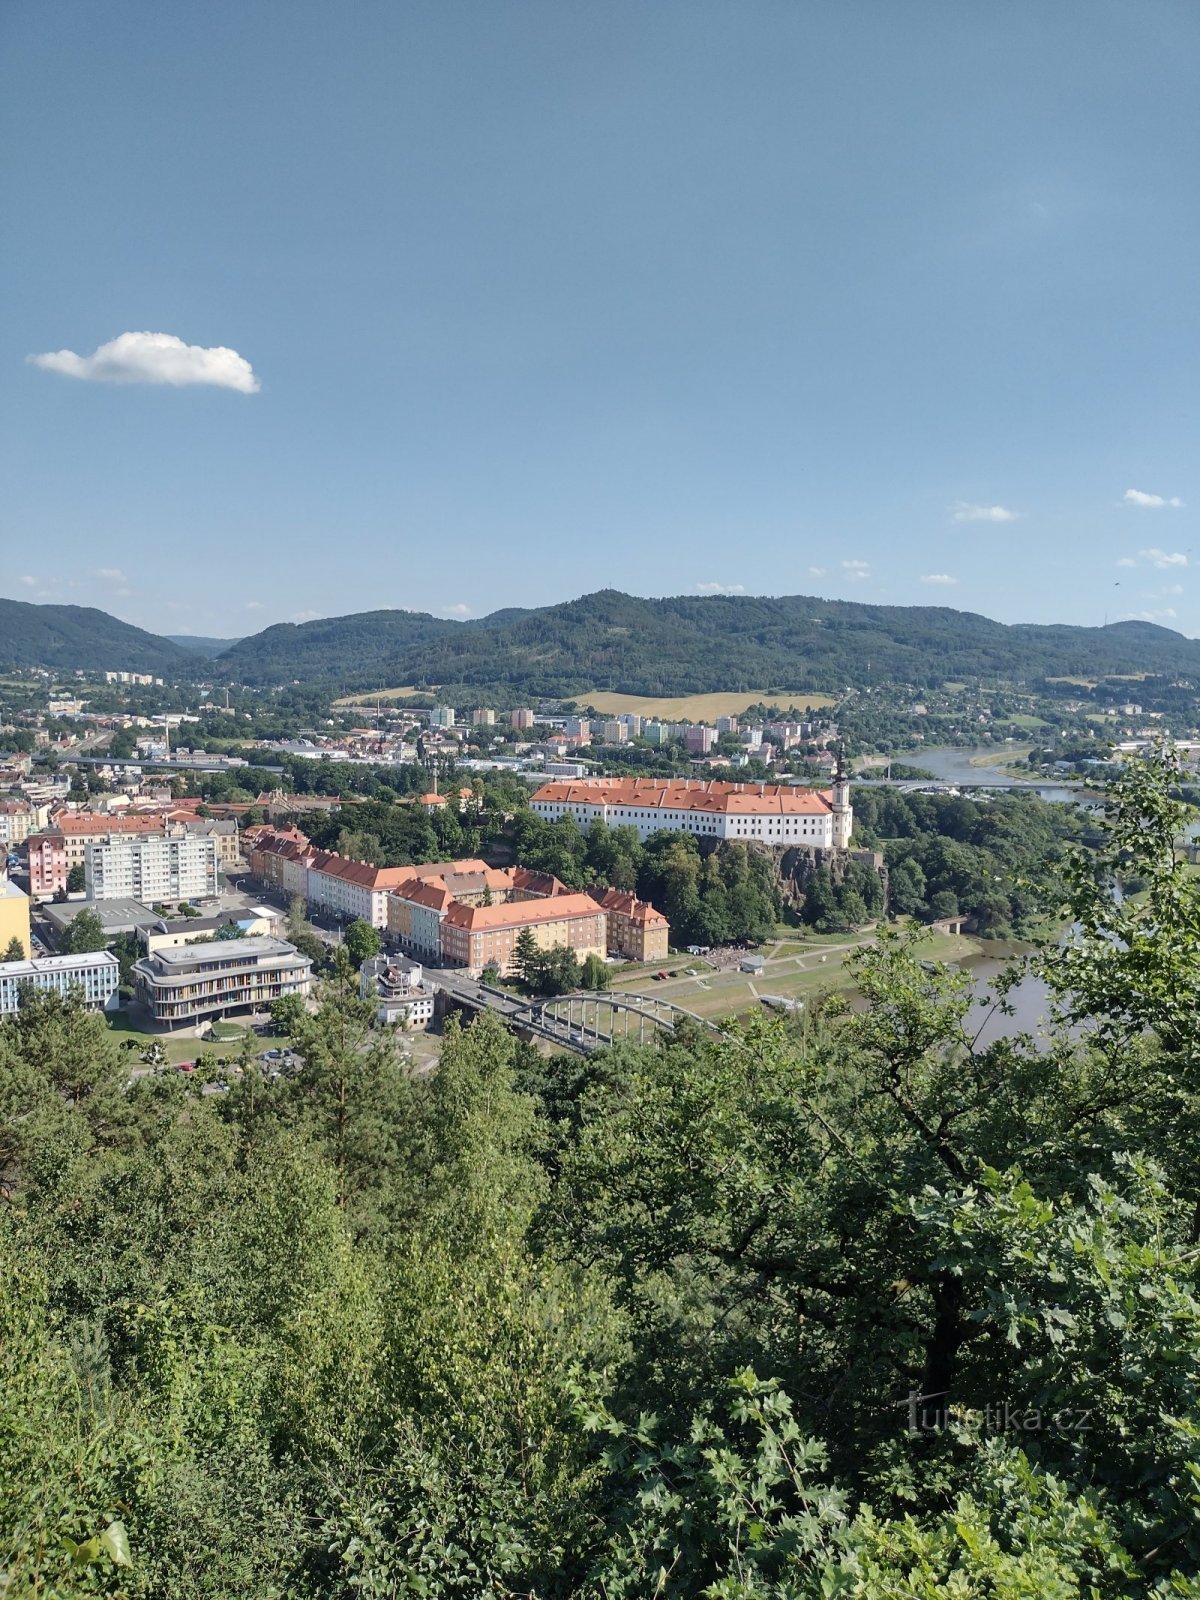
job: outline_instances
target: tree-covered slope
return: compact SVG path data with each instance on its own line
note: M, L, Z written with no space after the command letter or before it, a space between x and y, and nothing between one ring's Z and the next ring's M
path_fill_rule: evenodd
M523 694L580 694L592 688L661 696L743 688L826 691L897 680L918 683L982 676L1009 679L1132 673L1200 674L1200 645L1170 630L1135 622L1092 630L1062 625L1005 625L976 614L939 607L876 606L806 597L684 597L644 599L609 590L527 613L506 611L463 625L416 613L384 611L273 628L243 641L218 659L230 677L253 683L322 678L356 689L410 683L487 685Z
M96 608L67 605L40 605L0 598L0 666L149 672L160 675L181 676L198 665L195 656L178 644L124 622Z

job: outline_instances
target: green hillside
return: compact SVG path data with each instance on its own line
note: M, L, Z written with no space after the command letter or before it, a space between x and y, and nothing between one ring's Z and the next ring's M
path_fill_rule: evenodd
M126 670L179 678L198 667L196 657L178 644L121 621L98 609L71 605L42 605L0 598L0 666L96 670Z
M978 615L940 607L889 607L804 597L726 597L643 599L608 589L571 602L516 614L507 612L461 625L415 612L381 611L296 625L281 625L244 640L218 658L218 667L247 684L326 679L350 690L407 684L484 685L528 695L575 695L594 690L663 696L771 686L784 690L823 692L898 680L919 684L980 677L1031 680L1047 676L1141 673L1200 676L1200 644L1162 627L1130 622L1095 630L1056 625L1004 625Z

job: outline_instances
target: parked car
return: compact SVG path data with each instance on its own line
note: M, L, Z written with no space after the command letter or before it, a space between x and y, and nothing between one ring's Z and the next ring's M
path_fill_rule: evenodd
M654 974L655 981L667 979L669 975L667 971L661 970Z
M191 1072L195 1070L195 1061L185 1061L177 1064L177 1070L181 1072Z

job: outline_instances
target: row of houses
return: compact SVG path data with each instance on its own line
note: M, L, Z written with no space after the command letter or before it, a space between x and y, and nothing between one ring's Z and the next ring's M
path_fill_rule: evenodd
M670 927L662 912L631 894L612 889L572 892L557 878L520 867L497 869L478 859L384 869L315 848L299 829L275 830L263 827L247 831L251 874L284 895L301 897L309 905L372 923L401 951L428 963L463 967L477 973L492 965L505 975L513 970L518 938L527 929L539 948L566 946L582 960L591 954L635 961L653 961L667 957Z

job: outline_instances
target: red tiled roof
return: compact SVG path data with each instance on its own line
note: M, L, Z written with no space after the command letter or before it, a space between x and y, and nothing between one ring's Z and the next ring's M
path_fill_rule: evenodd
M582 893L569 893L562 896L490 906L472 906L456 901L448 910L445 920L447 924L465 929L468 933L514 926L525 926L540 922L555 922L602 915L601 909L591 897Z
M730 815L823 815L832 810L833 792L788 785L734 783L708 780L615 778L588 780L563 780L546 783L533 794L533 802L619 806L629 808L690 811Z
M593 889L589 893L599 906L607 912L622 915L645 926L668 926L667 917L649 902L640 901L634 894L611 887L606 889Z

